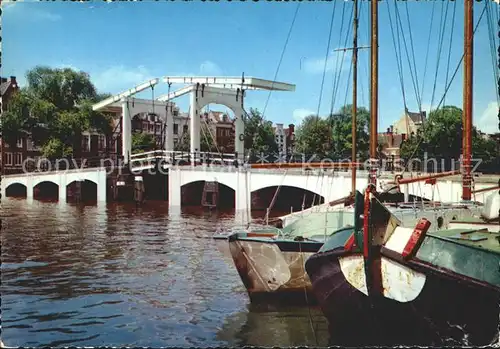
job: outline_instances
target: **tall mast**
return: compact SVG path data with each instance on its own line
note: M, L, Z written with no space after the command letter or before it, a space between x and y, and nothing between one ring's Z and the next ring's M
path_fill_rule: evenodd
M354 6L353 13L354 11L353 28L353 53L352 57L353 71L353 88L352 113L352 158L351 162L353 163L352 172L351 184L352 188L352 194L354 195L356 188L356 167L355 163L357 162L357 37L358 17L357 0L354 0Z
M370 175L369 182L376 185L376 175L378 134L377 130L378 122L378 0L371 0L371 44L370 48L371 54L371 69L370 73L371 77L370 100L370 113L371 117L370 128Z
M463 152L462 187L463 191L462 198L464 200L471 200L471 164L472 142L472 118L473 74L473 0L464 0L464 77L463 82L464 86L463 107L463 127L462 154Z

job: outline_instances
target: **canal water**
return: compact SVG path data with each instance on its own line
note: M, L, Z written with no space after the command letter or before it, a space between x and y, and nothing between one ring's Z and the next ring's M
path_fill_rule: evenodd
M326 346L328 342L327 323L317 308L281 306L270 304L251 305L246 292L234 267L225 261L210 237L217 231L234 228L236 223L232 212L211 212L195 209L169 214L167 202L148 202L139 207L132 204L114 204L86 206L3 198L1 204L3 224L1 232L2 264L1 307L2 327L1 338L6 346L186 346Z

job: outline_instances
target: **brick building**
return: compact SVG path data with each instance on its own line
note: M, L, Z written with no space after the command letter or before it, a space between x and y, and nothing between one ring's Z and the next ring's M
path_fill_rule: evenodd
M223 153L233 153L235 148L234 147L235 128L233 120L225 113L217 111L211 111L201 114L202 123L208 131L208 134L201 134L201 137L210 137L214 140L218 150Z

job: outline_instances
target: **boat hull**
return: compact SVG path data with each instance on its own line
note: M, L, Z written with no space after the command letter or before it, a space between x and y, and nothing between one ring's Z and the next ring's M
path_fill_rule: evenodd
M236 268L252 302L257 301L275 301L314 304L315 300L311 292L311 283L305 269L305 261L321 248L322 243L313 242L281 241L275 241L271 239L263 241L234 237L229 237L229 249Z
M314 295L329 323L330 345L359 346L382 345L487 345L498 341L499 309L497 305L499 300L498 291L463 280L457 280L456 276L439 271L421 270L417 272L420 281L408 279L408 285L401 288L408 290L420 282L421 288L413 288L413 292L419 294L406 302L402 302L382 296L376 298L367 296L362 290L363 280L356 280L352 275L348 275L343 267L347 258L358 259L361 271L358 275L364 275L362 255L348 254L341 246L336 249L316 254L306 262L306 269L311 279ZM391 263L386 257L382 257L387 263Z

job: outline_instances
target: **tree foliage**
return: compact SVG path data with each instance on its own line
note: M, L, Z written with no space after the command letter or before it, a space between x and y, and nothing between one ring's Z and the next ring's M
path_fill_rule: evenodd
M250 150L253 154L268 153L278 153L278 147L273 130L272 122L264 120L262 114L256 109L250 107L250 111L244 121L245 122L244 143L244 148Z
M331 149L331 141L330 137L331 133L331 129L328 120L315 115L310 115L303 119L302 123L298 126L296 134L296 151L307 154L315 154L316 156L323 157L329 153Z
M22 133L29 133L35 144L42 146L44 154L54 157L67 155L80 140L81 132L92 130L109 135L111 131L110 120L104 114L92 110L91 105L107 95L98 94L87 73L75 71L69 68L57 69L41 66L37 66L26 73L27 87L20 89L13 97L10 102L1 124L2 136L8 144L13 144Z
M352 109L351 105L346 105L336 113L324 118L314 115L307 116L298 127L296 137L296 146L298 151L310 155L314 154L318 157L350 158L352 150ZM357 142L356 142L358 153L361 157L366 157L368 152L369 140L368 134L369 126L369 111L363 107L357 108Z
M60 139L54 138L50 138L42 147L42 152L43 156L51 160L54 160L58 158L70 156L72 153L72 148L64 144Z
M462 110L454 106L445 106L437 110L433 110L430 114L423 128L420 129L417 134L410 137L401 145L401 157L405 159L414 158L423 158L426 152L427 157L452 159L459 160L462 153L462 137L463 131ZM474 126L472 132L472 148L473 158L480 159L486 165L499 156L498 148L494 140L484 138Z
M141 132L139 133L133 133L132 136L132 152L135 153L139 153L154 150L156 143L154 137L150 134L145 132Z
M200 152L216 152L217 150L216 141L212 138L216 135L211 131L209 131L207 124L201 124L200 141ZM177 144L176 150L181 151L190 152L190 134L188 131L187 133L181 134L178 145Z

